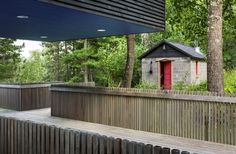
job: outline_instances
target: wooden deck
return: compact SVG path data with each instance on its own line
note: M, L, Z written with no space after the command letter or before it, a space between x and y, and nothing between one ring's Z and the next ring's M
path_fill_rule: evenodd
M9 110L4 109L0 109L0 116L8 117L17 119L22 120L28 120L33 122L46 124L49 125L54 125L59 127L76 129L77 130L95 133L102 135L111 136L117 138L126 139L132 141L141 142L147 144L157 145L174 149L178 149L186 151L189 151L193 153L204 154L222 154L227 153L232 154L236 153L236 146L227 145L214 143L209 142L183 138L165 135L134 130L97 124L86 122L67 119L55 117L50 117L50 109L45 109L29 111L20 112Z

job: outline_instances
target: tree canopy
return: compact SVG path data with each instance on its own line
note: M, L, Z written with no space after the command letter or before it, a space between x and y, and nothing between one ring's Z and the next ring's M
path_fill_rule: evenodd
M14 78L18 63L20 62L20 54L22 46L18 46L14 44L14 40L8 39L4 39L0 38L0 81L3 82L7 82L13 80L13 78Z

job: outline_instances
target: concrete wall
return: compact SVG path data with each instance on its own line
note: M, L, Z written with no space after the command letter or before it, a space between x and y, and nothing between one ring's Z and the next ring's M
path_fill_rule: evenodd
M142 81L147 81L151 83L157 84L158 80L158 70L157 65L156 58L146 58L142 59ZM152 74L150 74L150 64L152 61Z
M206 80L207 78L207 69L206 62L202 62L200 60L198 63L199 70L199 74L200 75L196 76L196 61L194 60L190 60L192 59L188 57L170 58L166 58L172 60L172 85L173 85L180 81L185 81L188 83L199 83ZM145 58L143 59L142 60L142 81L147 81L151 83L158 84L158 61L163 60L163 58ZM150 74L150 64L152 60L152 74Z
M174 61L172 61L172 85L173 85L180 81L185 81L189 83L191 82L191 78L190 65L191 59L187 57L188 58L174 58L173 57Z
M207 81L207 63L205 62L199 62L199 78L198 79L201 83L203 81Z
M207 63L203 61L198 61L198 76L196 73L196 62L197 61L193 60L191 62L191 83L194 84L198 84L202 82L207 80Z

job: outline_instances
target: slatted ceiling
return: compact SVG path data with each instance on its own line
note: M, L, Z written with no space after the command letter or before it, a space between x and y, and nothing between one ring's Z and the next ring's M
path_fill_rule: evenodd
M132 12L134 12L139 13L136 15L140 18L147 19L152 21L156 22L156 20L162 20L163 18L164 17L160 17L160 13L159 15L158 12L163 14L164 14L164 12L158 9L159 10L149 10L151 8L147 9L144 9L143 7L135 5L130 4L123 1L116 1L116 3L112 2L111 2L112 0L111 1L104 1L107 2L103 4L107 4L114 7L110 8L114 10L121 9L125 10L124 12L127 14L133 15ZM97 0L97 1L101 1L101 3L105 2L101 0ZM164 23L163 21L159 21L157 22ZM128 6L124 7L124 5L125 4ZM155 12L156 11L157 11L157 13ZM146 15L146 18L145 17Z
M118 8L123 9L129 10L131 11L140 13L144 15L150 16L154 18L157 18L161 15L159 14L164 15L165 13L165 9L163 7L157 6L151 6L143 5L143 4L138 2L134 2L132 3L128 1L126 2L127 1L113 0L109 0L111 1L106 1L105 0L106 4L112 5L116 7L120 7ZM100 0L96 0L98 1L103 2L105 1ZM146 13L152 13L150 14L144 14ZM157 16L152 16L152 14L155 15ZM163 19L163 17L160 18ZM143 12L140 12L141 11Z
M150 2L156 4L162 4L162 6L165 6L165 0L146 0L146 2ZM137 0L139 1L141 0Z
M122 15L123 14L122 16L119 12L111 12L108 10L106 9L108 8L102 8L102 7L99 9L98 10L96 5L94 8L94 9L100 12L101 10L101 13L113 13L113 15L117 17L121 17L125 19L126 17L126 19L134 21L143 23L144 24L148 24L154 26L162 26L160 25L164 23L165 22L160 22L151 18L146 17L142 16L138 16L138 18L132 15L132 13L128 11L122 11ZM116 10L118 9L115 7L109 7L113 10L115 10L120 11L120 9ZM155 22L156 22L156 24L152 23ZM123 16L126 15L128 16ZM159 23L161 24L158 24Z
M110 0L112 1L104 0L85 0L44 0L42 1L50 2L62 5L64 6L76 8L83 11L102 15L111 17L130 22L134 22L143 25L154 28L158 28L159 29L164 30L165 24L165 10L164 5L165 5L164 1L162 2L147 2L130 0L128 1L124 1Z
M142 4L144 4L150 7L156 7L154 6L161 8L162 6L162 10L164 6L165 8L165 1L161 0L157 2L158 1L154 1L140 0L135 0L138 2Z

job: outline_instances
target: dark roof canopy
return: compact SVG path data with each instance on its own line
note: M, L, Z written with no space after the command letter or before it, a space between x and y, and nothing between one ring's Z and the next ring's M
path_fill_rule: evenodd
M201 60L205 59L205 55L203 53L199 52L196 51L196 48L179 43L170 41L163 40L165 41L162 41L152 48L140 56L139 58L142 59L146 57L150 54L156 51L156 49L160 47L165 44L168 45L178 51L185 55L194 59L203 59Z
M21 39L51 41L65 40L85 38L90 38L117 35L163 31L165 27L165 1L163 0L154 1L132 0L126 0L122 1L118 0L5 0L1 2L0 9L0 17L1 21L0 28L0 37L19 39Z

